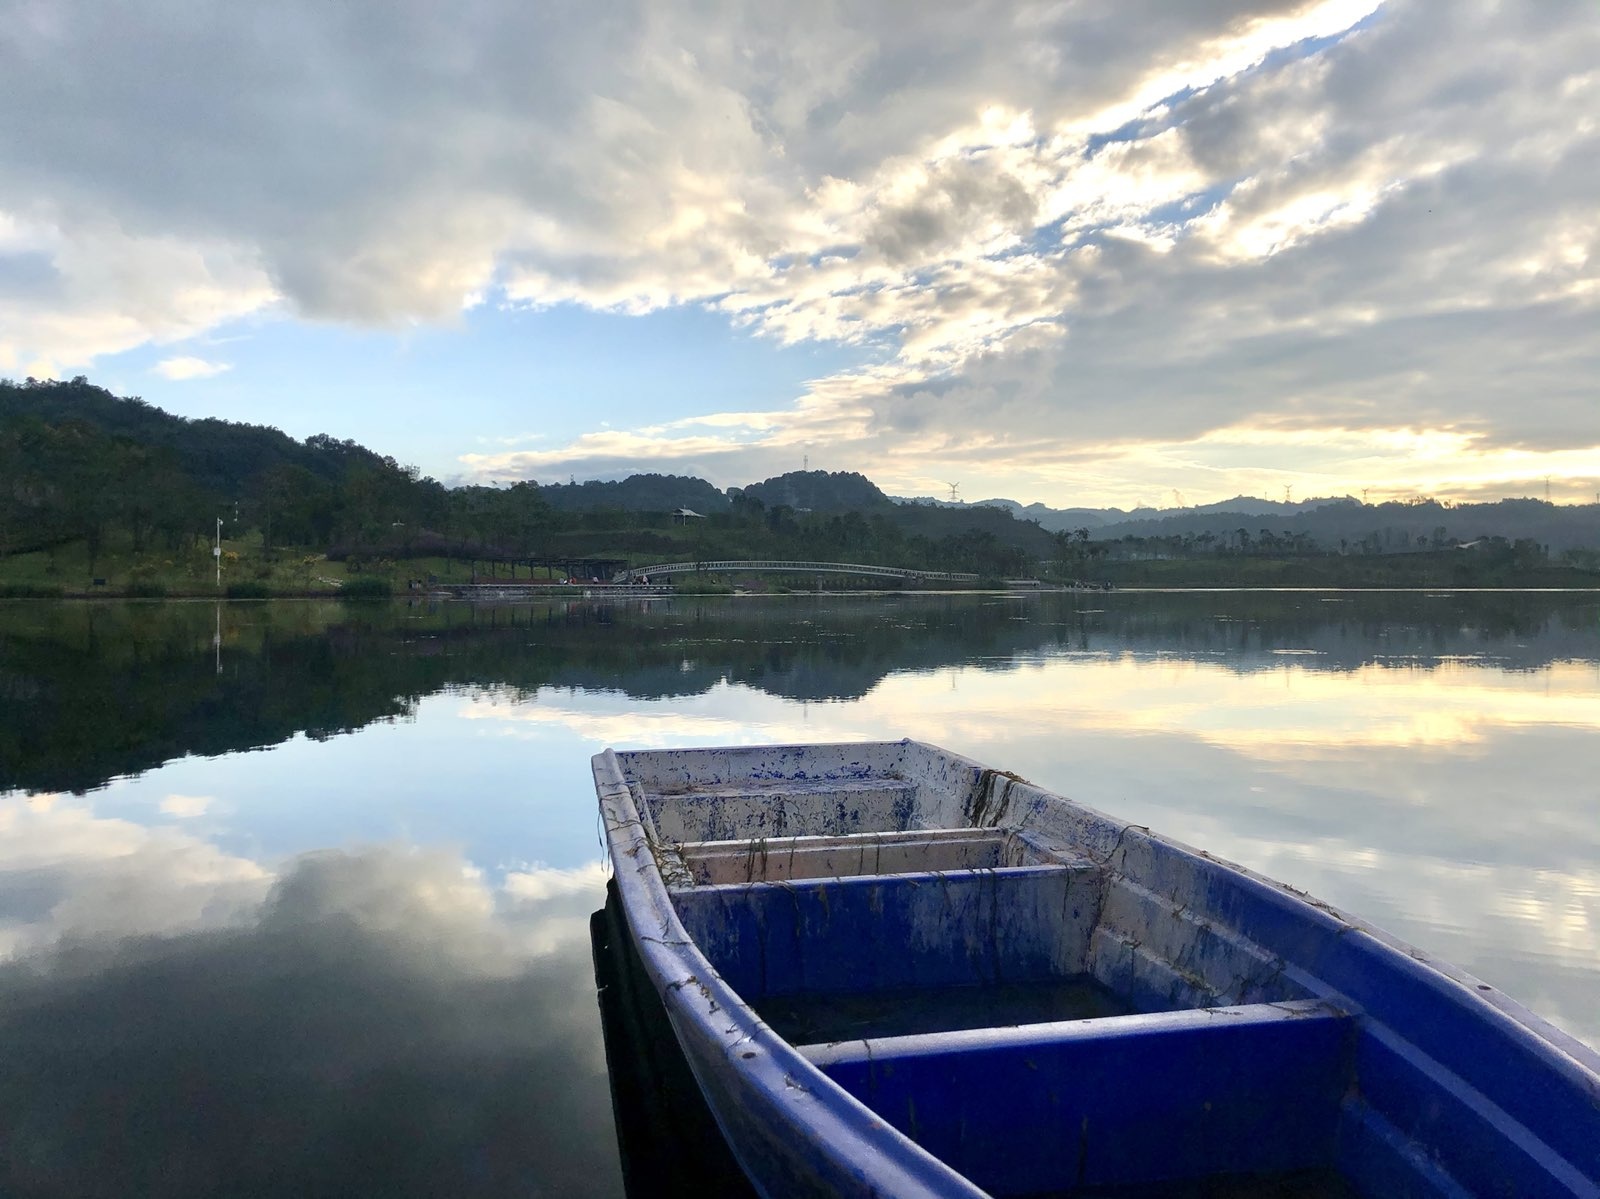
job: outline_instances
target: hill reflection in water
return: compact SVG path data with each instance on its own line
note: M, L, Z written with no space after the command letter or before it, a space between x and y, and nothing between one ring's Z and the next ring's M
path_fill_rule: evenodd
M621 692L634 699L688 698L732 682L792 701L859 700L893 673L957 667L1006 671L1040 658L1088 654L1205 661L1232 673L1280 669L1288 659L1307 672L1350 672L1374 665L1435 668L1465 662L1523 671L1600 658L1594 597L1579 594L1259 593L874 597L817 597L507 605L279 603L235 604L0 604L0 788L83 791L186 754L213 755L273 745L298 734L320 739L413 714L420 699L452 687L561 688Z

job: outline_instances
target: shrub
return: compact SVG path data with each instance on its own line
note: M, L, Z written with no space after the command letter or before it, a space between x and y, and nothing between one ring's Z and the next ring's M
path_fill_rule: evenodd
M733 595L736 589L732 584L700 578L691 577L675 579L672 583L673 591L678 594L705 595Z
M54 599L63 598L64 588L59 585L50 585L15 583L0 583L0 598L37 598Z
M387 598L392 595L392 585L387 578L371 575L364 575L346 581L339 593L340 599L376 599Z
M231 599L262 599L270 597L271 591L264 583L252 580L242 580L229 583L225 589L225 597Z
M148 579L134 579L128 583L124 591L125 598L165 598L168 593L167 587L162 583Z

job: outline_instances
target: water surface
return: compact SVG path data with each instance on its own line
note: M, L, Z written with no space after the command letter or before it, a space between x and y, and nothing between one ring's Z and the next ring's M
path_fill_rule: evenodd
M1592 1045L1600 1042L1600 599L1591 594L1232 593L753 598L490 606L302 603L0 604L0 1043L8 1068L0 1076L0 1191L12 1194L615 1194L621 1189L585 929L605 879L587 757L601 748L917 736L1300 886L1474 972Z

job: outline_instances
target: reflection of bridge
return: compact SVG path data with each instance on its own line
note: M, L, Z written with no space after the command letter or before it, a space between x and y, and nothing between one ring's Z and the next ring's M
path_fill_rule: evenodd
M622 583L635 578L702 572L765 572L863 575L913 581L975 582L979 576L967 573L928 571L853 563L763 560L744 560L740 561L708 561L667 563L633 568L614 575L613 582Z

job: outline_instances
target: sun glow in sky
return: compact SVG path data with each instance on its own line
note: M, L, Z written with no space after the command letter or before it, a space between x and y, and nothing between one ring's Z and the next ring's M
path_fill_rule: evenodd
M1060 506L1209 501L1240 493L1479 499L1531 494L1584 503L1600 492L1600 11L1591 0L1436 3L1382 0L866 5L687 4L403 6L287 0L268 24L240 5L110 6L88 0L13 0L0 30L0 266L0 375L78 375L173 410L353 438L449 481L615 477L640 470L698 474L726 487L801 467L862 471L893 494L1001 495Z

